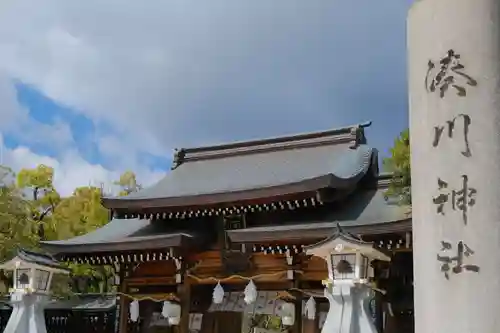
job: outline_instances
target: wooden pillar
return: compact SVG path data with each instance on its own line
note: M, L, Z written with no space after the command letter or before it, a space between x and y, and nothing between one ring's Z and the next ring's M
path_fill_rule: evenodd
M315 315L315 319L310 319L304 318L303 321L303 327L302 332L305 333L318 333L320 332L319 325L319 312L320 314L319 308L321 307L317 303Z
M303 326L302 305L303 296L302 293L296 293L295 308L295 320L294 325L292 331L294 333L302 333ZM300 281L296 276L296 278L293 283L293 287L299 289L300 289Z
M201 327L200 333L214 333L215 331L216 313L214 312L207 312L203 314L202 325L202 329Z
M127 333L127 329L129 313L129 309L130 301L126 296L120 295L119 303L120 307L119 320L119 326L118 333ZM121 265L119 274L120 278L120 289L119 289L121 293L127 293L127 288L125 278L126 275L125 272L127 268L126 265Z
M181 312L181 320L178 327L178 333L189 333L189 319L191 300L191 288L188 277L184 277L183 283L178 285L178 294L180 298Z

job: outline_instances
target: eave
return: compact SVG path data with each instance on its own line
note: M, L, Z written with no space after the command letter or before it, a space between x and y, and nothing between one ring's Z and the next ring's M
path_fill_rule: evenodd
M326 223L317 223L275 226L252 228L228 231L228 235L232 242L241 243L263 243L270 242L287 241L291 243L296 242L303 242L309 240L315 240L322 239L329 235L333 234L337 229L338 222L328 222ZM366 225L355 225L355 226L339 223L346 232L357 235L376 235L409 232L412 228L412 222L410 218L404 220Z
M181 149L176 155L179 160L175 168L155 184L123 197L110 197L101 199L103 206L113 211L116 217L143 217L180 218L192 216L230 214L255 210L288 209L299 208L309 204L321 204L329 198L323 196L325 190L336 195L354 189L362 178L376 175L378 168L377 151L365 144L362 125L331 131L275 139L190 149Z
M53 253L76 254L102 253L136 251L144 251L169 248L174 247L187 247L193 244L193 236L188 234L180 233L176 233L174 234L169 234L153 236L133 237L118 241L109 241L100 243L80 244L69 245L65 244L57 244L49 242L44 242L42 245L45 250Z
M174 197L164 198L140 199L114 198L103 198L102 203L104 207L116 210L124 209L129 210L153 210L172 211L181 210L185 207L195 208L196 207L204 207L205 209L230 206L235 207L241 207L262 204L272 201L279 202L293 201L298 197L302 199L301 197L315 198L318 190L329 188L334 184L336 189L343 189L353 187L359 180L358 178L342 179L330 174L298 182L276 186L238 191L216 193Z
M148 220L132 219L125 220L119 219L114 219L106 225L87 234L64 240L50 241L41 241L41 246L44 250L56 255L58 259L66 261L86 262L94 264L111 264L115 262L128 263L136 262L168 260L187 248L193 248L205 243L202 234L189 231L173 230L164 224L152 222Z

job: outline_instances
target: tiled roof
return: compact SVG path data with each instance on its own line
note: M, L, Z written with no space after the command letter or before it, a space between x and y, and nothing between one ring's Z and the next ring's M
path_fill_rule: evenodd
M191 206L226 203L238 201L253 200L272 195L277 196L297 192L313 191L322 188L345 188L357 183L366 173L372 165L377 163L375 150L364 144L363 124L325 132L305 134L296 136L216 146L180 150L177 154L177 166L156 184L124 197L106 198L102 201L106 207L123 209Z
M164 224L152 223L148 220L140 219L114 219L102 227L87 234L66 240L50 241L41 242L41 246L50 252L67 254L72 253L82 253L111 252L117 250L125 251L138 250L145 250L180 246L184 243L196 238L191 233L174 232L167 230Z
M386 189L358 191L350 195L351 197L342 203L342 207L333 211L319 221L312 221L312 222L250 228L237 230L233 230L228 232L232 241L239 242L256 242L304 239L308 238L313 239L322 238L335 233L339 230L336 226L340 225L345 232L355 234L374 234L399 231L411 231L411 215L408 207L398 205L397 203L386 200L385 193Z

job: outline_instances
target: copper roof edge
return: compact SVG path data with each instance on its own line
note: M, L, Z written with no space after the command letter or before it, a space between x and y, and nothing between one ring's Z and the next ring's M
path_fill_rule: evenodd
M352 142L354 147L358 144L366 143L366 139L364 133L364 128L371 126L371 121L362 123L324 131L313 132L246 141L240 141L215 145L187 148L176 149L174 154L172 170L188 161L227 157L235 155L266 152L287 149L291 149L338 143L345 143Z

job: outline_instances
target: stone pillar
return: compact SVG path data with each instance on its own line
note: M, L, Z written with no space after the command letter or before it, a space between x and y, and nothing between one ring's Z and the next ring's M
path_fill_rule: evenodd
M370 313L370 306L369 304L372 292L369 286L362 284L347 283L347 284L338 283L329 288L325 288L325 295L329 301L330 307L324 324L321 333L376 333L377 331Z
M417 333L492 333L500 330L500 87L500 0L421 0L415 2L409 12L408 25L410 133L412 154L412 199L414 250L415 323Z
M47 295L27 294L18 292L14 292L11 296L11 303L13 307L13 310L6 327L3 333L47 333L44 313L44 309L48 299Z

